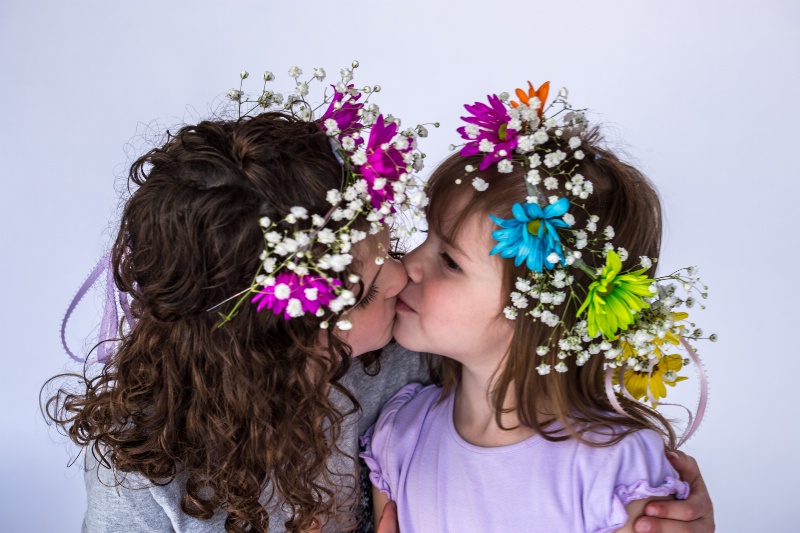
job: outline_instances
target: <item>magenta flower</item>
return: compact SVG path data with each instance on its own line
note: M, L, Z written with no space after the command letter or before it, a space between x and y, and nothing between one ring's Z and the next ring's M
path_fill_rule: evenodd
M478 131L469 132L468 129L475 130L468 126L457 129L463 138L469 141L459 153L463 156L469 156L486 153L480 164L479 169L484 170L494 163L504 158L511 159L513 150L518 146L517 130L507 127L511 119L504 105L496 95L489 95L488 99L490 105L478 102L473 105L464 105L465 109L474 116L461 117L464 121L477 127ZM481 150L482 142L486 148L487 143L491 143L491 151Z
M390 202L394 199L394 190L391 183L396 182L401 175L407 172L407 165L404 159L404 155L413 149L412 142L407 140L407 146L402 149L397 148L392 142L398 127L396 123L385 124L383 115L379 115L372 128L366 150L366 162L360 166L359 171L368 184L368 191L374 208L378 209L383 201Z
M300 316L307 312L316 313L322 305L326 306L335 298L334 286L340 286L341 282L336 279L329 281L322 277L308 276L298 277L293 271L279 273L276 277L274 284L262 288L260 292L252 298L251 303L255 303L259 312L265 307L271 310L276 315L283 312L285 320Z
M329 119L333 119L341 133L337 137L341 141L343 137L355 131L361 130L364 126L359 121L359 112L363 107L363 103L357 101L361 96L361 92L351 97L346 101L342 102L346 93L335 92L332 100L328 108L322 116L317 122L323 130L327 130L324 123ZM359 137L358 139L354 139L356 147L363 143L363 139ZM341 102L341 107L336 110L336 105ZM349 88L354 87L351 84Z

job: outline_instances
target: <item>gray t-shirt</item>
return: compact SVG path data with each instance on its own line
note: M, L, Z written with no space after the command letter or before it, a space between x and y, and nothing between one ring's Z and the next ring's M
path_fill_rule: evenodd
M182 512L180 503L184 492L185 480L179 477L165 486L155 486L142 476L129 473L118 473L124 486L117 486L113 471L98 464L91 453L86 453L85 478L88 501L88 507L84 517L83 531L91 533L199 532L223 532L226 513L218 510L210 520L197 519ZM381 357L381 369L377 376L368 376L359 360L354 360L348 372L340 382L354 394L361 407L361 411L348 416L343 423L338 444L343 453L357 457L360 436L374 423L382 406L402 386L413 381L428 382L427 364L422 356L393 344L385 349ZM338 497L345 501L354 498L357 491L358 478L353 460L337 454L329 465L332 471L341 475L339 480L346 488ZM285 532L284 522L289 518L278 502L271 502L268 508L270 515L270 533ZM344 412L351 406L344 396L333 391L332 399ZM324 531L335 531L335 524L330 522Z

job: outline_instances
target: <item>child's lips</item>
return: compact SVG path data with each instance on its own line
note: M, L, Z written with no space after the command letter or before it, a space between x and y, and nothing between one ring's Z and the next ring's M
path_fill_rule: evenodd
M410 306L400 297L397 298L396 307L396 311L399 312L414 312L414 309Z

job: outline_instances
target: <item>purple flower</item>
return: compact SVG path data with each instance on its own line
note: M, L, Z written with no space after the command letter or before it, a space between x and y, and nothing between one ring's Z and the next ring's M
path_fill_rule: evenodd
M404 159L404 154L413 149L412 142L406 139L407 146L402 149L397 148L392 142L398 127L396 123L385 124L383 115L379 115L371 131L365 154L366 162L360 166L359 171L368 184L368 191L374 208L378 209L383 201L390 202L394 199L394 191L392 183L397 181L400 176L407 172L407 164Z
M341 133L338 136L339 142L345 136L362 129L364 125L359 122L359 112L363 107L363 103L356 101L361 97L361 93L357 93L344 102L345 93L335 92L332 100L328 108L319 120L318 118L318 123L322 129L328 131L324 123L329 119L333 119ZM359 137L358 139L354 139L356 147L363 143L363 139ZM342 107L335 108L340 102ZM347 88L353 88L352 84Z
M322 277L308 276L299 277L293 272L281 272L276 277L274 284L264 287L250 302L256 304L259 312L265 307L271 310L276 315L283 312L285 320L300 316L307 312L316 313L322 305L327 305L335 298L334 286L341 286L341 281L334 279L329 281Z
M484 170L494 163L504 158L511 159L513 150L518 146L517 130L507 128L511 119L504 105L497 95L489 95L488 99L490 105L478 102L473 105L465 105L465 109L474 116L460 117L466 122L477 127L478 132L472 131L473 136L467 130L476 128L462 127L457 130L463 138L469 141L459 153L463 156L468 156L486 153L480 164L480 170ZM479 148L483 140L492 145L490 152ZM504 150L505 154L501 155Z

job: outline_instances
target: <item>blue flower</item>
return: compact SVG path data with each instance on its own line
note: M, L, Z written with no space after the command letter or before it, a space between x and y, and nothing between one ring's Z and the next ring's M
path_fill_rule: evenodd
M515 258L515 265L519 266L525 260L527 268L540 273L543 268L552 269L555 264L546 259L553 253L557 254L562 265L565 264L563 251L557 229L571 226L561 218L569 209L569 199L561 198L543 209L539 205L532 203L521 204L517 203L512 207L513 219L506 220L490 215L493 221L503 229L492 231L492 237L498 242L491 251L490 256L499 253L504 258Z

